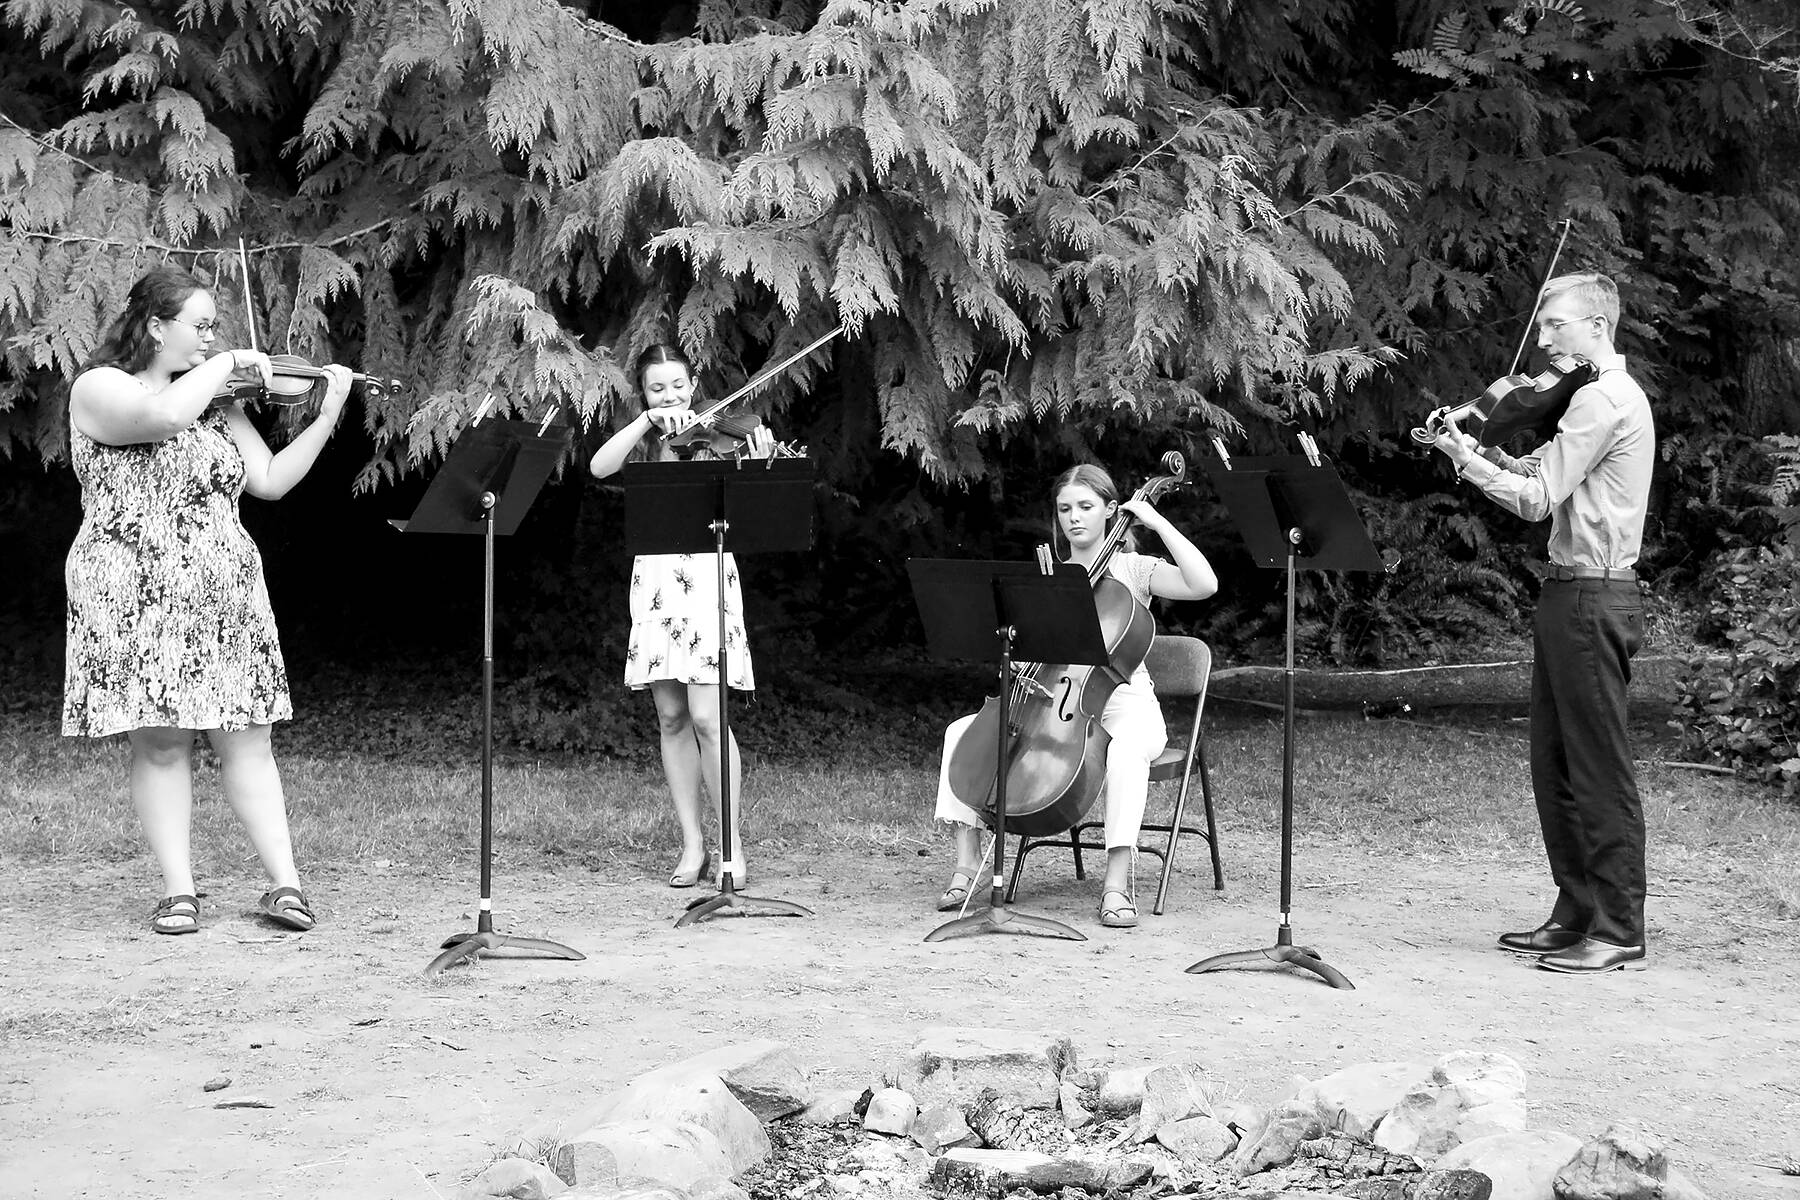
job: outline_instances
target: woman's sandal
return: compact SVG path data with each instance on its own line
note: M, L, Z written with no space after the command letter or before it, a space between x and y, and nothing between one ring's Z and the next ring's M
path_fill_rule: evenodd
M1128 892L1118 889L1108 889L1102 892L1099 911L1099 919L1102 926L1113 928L1135 928L1139 923L1139 914L1133 898ZM1123 902L1109 906L1107 902L1108 897L1117 897Z
M198 898L193 895L175 895L161 898L154 907L150 920L150 928L154 933L166 935L190 934L198 932Z
M316 918L299 889L289 886L276 888L264 894L259 900L258 909L264 916L288 928L300 931L310 931L316 924Z
M712 857L710 849L704 851L700 864L692 871L677 870L671 873L668 882L669 888L682 889L695 887L701 879L709 877L711 873Z
M959 866L955 868L949 884L941 895L937 905L937 911L959 911L966 903L972 891L979 887L984 876L989 877L990 866L985 864L972 869Z

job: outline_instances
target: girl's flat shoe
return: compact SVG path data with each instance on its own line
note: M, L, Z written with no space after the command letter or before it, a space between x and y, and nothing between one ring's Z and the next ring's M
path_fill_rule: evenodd
M692 888L702 879L711 875L712 854L710 850L705 850L700 863L693 871L676 870L669 876L668 887L676 889Z

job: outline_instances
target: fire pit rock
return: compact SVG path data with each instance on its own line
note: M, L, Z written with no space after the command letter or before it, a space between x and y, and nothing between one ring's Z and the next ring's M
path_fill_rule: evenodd
M463 1189L462 1200L561 1198L566 1200L1092 1200L1694 1200L1705 1197L1669 1163L1663 1145L1650 1134L1619 1125L1588 1141L1557 1131L1526 1129L1525 1072L1506 1055L1464 1049L1429 1061L1360 1064L1302 1085L1270 1109L1248 1104L1196 1062L1082 1069L1071 1041L1059 1033L935 1027L867 1087L820 1092L780 1043L752 1043L709 1052L639 1077L566 1123L576 1133L535 1143L536 1153L492 1164Z

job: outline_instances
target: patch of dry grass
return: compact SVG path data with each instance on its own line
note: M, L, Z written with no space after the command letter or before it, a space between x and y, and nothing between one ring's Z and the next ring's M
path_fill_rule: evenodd
M1459 714L1457 727L1350 717L1302 720L1297 733L1296 814L1309 846L1343 845L1456 859L1509 859L1538 844L1521 726L1498 711L1488 716ZM479 831L478 762L396 761L350 755L280 754L296 845L304 863L462 865L474 857ZM497 764L494 780L496 851L502 861L590 867L675 843L676 831L661 772L600 760L507 758ZM1800 810L1741 780L1647 764L1639 767L1656 866L1663 874L1697 878L1732 877L1734 891L1754 912L1779 920L1800 919L1800 896L1790 866L1800 858ZM823 853L938 852L942 839L931 819L936 772L919 766L858 770L849 738L840 764L752 761L745 774L743 829L750 840ZM127 796L123 739L94 743L39 731L0 733L0 853L33 861L130 861L145 853ZM1207 718L1209 760L1226 838L1277 830L1281 787L1281 723L1275 713L1216 703ZM216 772L202 760L196 773L195 855L220 854L249 864L250 849L218 791Z

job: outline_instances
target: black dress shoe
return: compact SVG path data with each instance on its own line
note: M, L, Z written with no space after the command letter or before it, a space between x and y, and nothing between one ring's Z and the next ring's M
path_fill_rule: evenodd
M1499 935L1498 944L1505 949L1524 954L1540 955L1567 949L1582 941L1585 935L1579 931L1567 928L1553 921L1547 921L1536 929L1523 932L1509 932Z
M1619 969L1643 970L1647 965L1644 945L1622 946L1586 937L1569 949L1539 957L1538 965L1545 969L1566 973L1598 973Z

